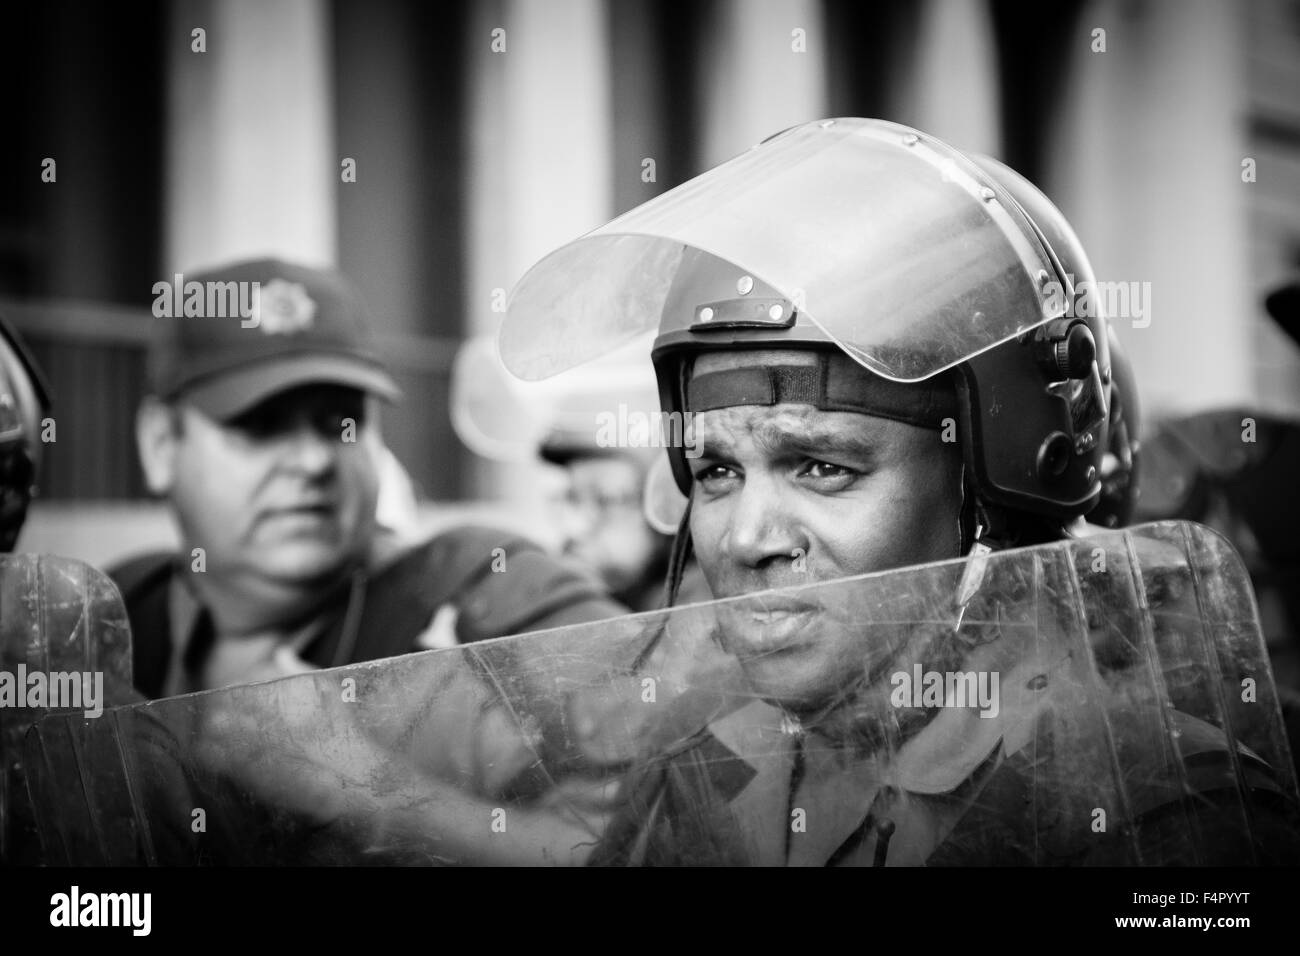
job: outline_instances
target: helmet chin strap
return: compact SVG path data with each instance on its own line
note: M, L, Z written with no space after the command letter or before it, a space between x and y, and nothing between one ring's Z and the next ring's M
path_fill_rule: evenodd
M674 607L687 565L693 553L693 542L691 538L689 525L693 498L693 494L688 499L671 546L663 603L664 607Z
M1009 545L1005 539L1006 523L1004 515L982 500L973 484L968 480L966 467L963 461L960 486L962 498L958 519L958 533L961 556L969 556L978 544L983 552L999 550Z
M687 565L693 553L693 544L690 533L689 522L693 497L688 499L671 546L662 607L671 609L675 604ZM669 618L665 616L655 628L648 641L638 653L632 664L633 672L639 672L649 659L663 638Z

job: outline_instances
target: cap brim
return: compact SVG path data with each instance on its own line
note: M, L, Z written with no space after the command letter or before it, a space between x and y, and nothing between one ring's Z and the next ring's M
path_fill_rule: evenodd
M179 397L217 421L229 421L277 394L299 387L316 384L351 387L377 396L391 403L400 400L401 392L389 374L378 366L353 357L313 354L294 357L278 357L275 361L221 374L187 388Z

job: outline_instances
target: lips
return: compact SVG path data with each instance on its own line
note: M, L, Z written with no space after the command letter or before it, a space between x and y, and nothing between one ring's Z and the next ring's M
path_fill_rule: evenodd
M791 616L804 614L820 610L822 606L816 602L794 595L781 593L777 590L768 592L750 593L727 603L728 610L733 614L766 621L775 621Z
M336 515L339 507L336 503L328 501L315 501L292 505L265 509L260 516L265 519L278 519L326 520L333 519Z
M754 595L746 601L738 603L748 608L751 613L775 616L803 613L818 610L819 604L802 599L781 595Z
M815 604L794 597L772 594L750 595L745 599L724 605L721 611L728 644L743 657L748 658L788 653L797 650L812 638L807 629L821 609Z

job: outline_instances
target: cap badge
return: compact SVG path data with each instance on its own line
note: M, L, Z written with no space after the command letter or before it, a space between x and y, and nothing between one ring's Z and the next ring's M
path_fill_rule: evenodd
M317 304L308 296L303 284L291 283L281 279L275 279L261 286L257 309L259 320L258 326L265 334L292 334L310 327L313 323L317 310Z

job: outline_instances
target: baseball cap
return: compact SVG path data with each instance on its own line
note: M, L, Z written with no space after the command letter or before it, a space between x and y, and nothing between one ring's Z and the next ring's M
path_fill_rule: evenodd
M400 399L400 392L377 352L367 312L357 292L340 273L269 258L245 261L193 274L177 274L171 283L155 284L154 312L159 329L150 354L149 370L152 392L165 401L183 399L217 421L228 421L276 394L308 384L331 384L356 388L392 402Z

